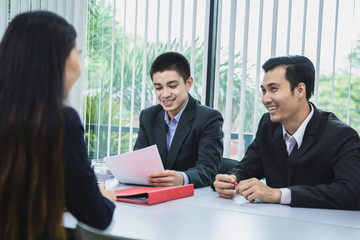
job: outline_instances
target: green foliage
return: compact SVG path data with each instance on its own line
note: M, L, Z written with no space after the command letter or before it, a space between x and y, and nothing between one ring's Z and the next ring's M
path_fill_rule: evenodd
M111 69L112 33L113 14L112 7L103 0L90 0L88 12L87 55L86 82L84 86L84 94L86 105L86 139L89 143L90 158L105 157L107 146L107 127L109 120ZM136 47L134 44L134 37L124 34L123 28L117 21L115 25L113 75L111 109L111 126L138 127L138 117L141 110L141 101L144 43L143 38L137 37ZM237 53L234 60L234 80L233 91L232 128L235 132L239 123L242 60L241 54ZM195 48L194 71L193 97L201 99L204 46L197 38ZM145 86L145 108L153 104L153 86L148 72L152 62L155 58L155 43L149 42L147 46L146 58L147 60ZM254 93L254 81L247 76L246 97L246 112L245 131L251 131L252 125ZM227 71L228 62L224 61L220 67L219 109L224 115L225 111ZM117 154L119 135L118 131L111 131L110 154ZM129 151L130 136L129 131L121 133L121 153ZM133 120L131 125L131 107L133 72L135 72L135 77ZM191 59L191 46L190 42L185 42L183 54L187 59ZM170 45L171 51L178 51L180 46L176 38ZM158 51L159 55L167 50L167 45L159 42ZM133 145L138 134L133 133ZM99 147L99 156L91 154L96 152ZM227 53L223 53L222 59L226 59ZM99 124L106 127L99 128ZM123 84L123 89L121 92L121 84ZM134 47L136 53L134 57ZM119 123L121 117L121 125Z
M352 127L358 132L360 132L360 77L357 70L360 70L360 40L358 40L356 45L353 50L348 56L349 64L351 63L352 69L351 75L346 69L335 74L334 81L332 76L321 75L319 81L319 98L318 107L326 111L331 111L331 103L332 105L332 111L336 114L338 118ZM332 88L334 84L333 96L332 95ZM333 97L333 104L331 102ZM350 87L348 86L350 81Z
M358 70L360 70L360 38L358 41L357 39L356 45L352 52L348 56L349 61L351 62L353 67Z
M107 145L107 131L102 127L99 131L96 126L90 127L89 124L102 125L107 125L109 121L111 73L112 29L112 8L104 1L96 1L94 0L89 2L88 17L89 24L87 36L88 42L86 76L87 81L84 85L84 94L86 105L86 114L85 119L87 127L86 132L86 140L90 142L89 147L90 152L96 152L99 146L99 158L104 157L106 153ZM137 36L137 45L134 46L133 36L124 35L123 29L118 22L115 23L113 74L111 108L111 125L133 127L138 125L138 117L141 110L141 101L143 66L144 40ZM153 104L153 86L148 72L155 57L155 43L148 43L146 55L147 60L145 86L145 108ZM196 97L200 96L202 67L203 50L203 46L197 39L196 44L195 75L194 96ZM111 155L117 154L119 133L115 131L111 131L110 151ZM126 152L133 147L129 148L130 136L129 131L121 133L121 152ZM191 52L190 44L185 43L184 54L189 59ZM159 54L167 50L167 45L163 43L159 43L158 50ZM179 43L174 40L169 48L174 51L179 50ZM133 71L135 73L134 77L135 85L133 97L132 92ZM134 99L134 106L133 113L131 111L131 106L132 96ZM136 140L137 134L133 132L133 145ZM131 125L131 113L133 114L133 123ZM123 84L123 88L121 92L121 84ZM119 123L121 116L121 125ZM90 158L96 157L91 155ZM134 49L136 53L134 57Z
M145 107L151 106L153 102L153 86L148 73L152 62L156 56L156 44L148 41L145 53L144 39L138 36L134 46L134 35L124 34L124 28L116 21L114 34L114 46L112 46L113 11L107 0L90 0L88 11L87 54L84 90L84 96L86 105L85 118L86 132L85 136L90 150L90 158L103 158L107 153L109 116L111 112L110 123L112 127L110 135L110 155L117 154L119 144L121 153L127 152L132 148L137 136L138 117L141 110L141 100L143 77L143 54L146 54ZM349 74L345 71L336 74L335 79L333 109L334 113L343 121L347 122L348 90ZM239 51L234 58L233 104L232 111L232 132L237 132L240 120L240 101L242 70L242 56ZM360 130L360 99L359 95L360 89L360 76L352 74L351 85L349 124L358 131ZM197 39L195 49L194 72L193 96L200 100L201 96L204 49L204 44ZM245 132L254 132L252 128L254 103L254 93L260 89L255 89L255 80L247 75L246 84L245 117ZM220 78L218 103L220 112L225 115L226 94L228 69L227 52L222 50L221 63L219 71ZM318 107L324 110L331 111L332 76L321 75L320 78ZM355 68L360 68L360 41L355 49L351 56ZM191 59L191 43L185 41L183 54L187 59ZM170 51L179 51L179 44L176 38L170 45ZM159 43L157 51L159 55L167 50L167 44ZM265 110L260 103L259 118ZM247 72L252 72L254 65L247 67ZM111 67L113 67L113 78L111 88ZM111 59L112 49L114 49L114 58L112 64ZM122 126L120 139L118 126ZM131 107L132 98L134 104L133 111ZM130 136L130 127L134 130ZM261 95L257 101L261 101ZM132 84L134 80L134 90ZM130 137L132 142L130 147Z
M335 75L334 84L333 108L332 110L336 115L339 119L346 123L348 118L348 105L349 107L349 125L359 132L360 130L360 98L359 94L360 92L360 76L352 74L350 84L350 96L349 93L349 78L350 76L348 72L344 71L339 73ZM325 111L331 111L331 104L332 80L332 76L328 76L322 75L319 81L319 95L318 108L319 108Z

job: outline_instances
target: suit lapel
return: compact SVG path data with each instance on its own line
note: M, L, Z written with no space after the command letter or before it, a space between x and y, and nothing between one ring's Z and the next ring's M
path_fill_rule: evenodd
M288 182L289 186L291 184L295 168L302 155L306 153L306 152L313 144L315 140L316 135L318 131L320 122L321 120L321 115L320 113L314 105L312 105L314 109L314 113L306 128L303 138L302 144L299 149L295 148L294 149L291 153L289 157L288 164Z
M275 131L272 141L274 143L274 147L276 154L276 158L280 167L282 176L284 183L287 183L287 162L288 158L285 141L284 142L282 131L282 126L280 123L279 125Z
M189 95L189 101L184 111L181 116L172 141L167 158L166 165L165 164L166 169L171 169L175 162L179 153L181 147L190 131L192 127L190 123L194 118L195 116L195 110L196 100L194 99Z
M155 142L157 146L158 150L164 166L166 165L167 153L168 153L167 148L166 136L167 128L166 124L164 121L164 117L165 111L163 110L161 111L160 111L157 117L155 125Z

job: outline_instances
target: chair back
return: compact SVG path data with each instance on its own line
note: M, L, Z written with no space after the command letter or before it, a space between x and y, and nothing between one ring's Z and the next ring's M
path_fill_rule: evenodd
M223 156L218 172L218 174L225 174L236 165L240 162L239 161L232 159L228 158L224 158Z

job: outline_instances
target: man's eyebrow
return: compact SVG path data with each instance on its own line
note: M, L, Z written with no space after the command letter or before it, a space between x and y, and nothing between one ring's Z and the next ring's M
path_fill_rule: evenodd
M173 83L177 83L180 81L176 80L173 80L166 82L166 85L173 84ZM153 83L154 86L159 86L163 84L160 83Z
M276 86L280 86L280 84L278 83L273 82L269 83L265 86L267 87ZM264 89L265 88L262 84L260 87L260 88Z
M178 80L172 80L166 83L168 85L174 83L178 83Z

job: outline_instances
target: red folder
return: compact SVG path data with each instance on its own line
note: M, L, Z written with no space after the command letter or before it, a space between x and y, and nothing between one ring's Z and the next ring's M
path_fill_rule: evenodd
M188 185L169 187L134 187L125 189L117 190L115 192L118 201L138 204L145 205L150 205L171 200L185 197L194 195L194 187L193 183Z

